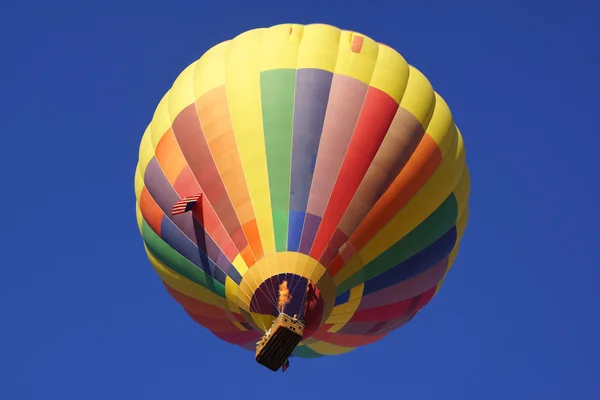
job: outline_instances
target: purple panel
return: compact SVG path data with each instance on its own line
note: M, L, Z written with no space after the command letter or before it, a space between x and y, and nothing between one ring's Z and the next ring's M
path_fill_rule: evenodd
M147 167L144 177L144 181L149 193L163 211L187 237L213 261L221 270L227 274L232 266L230 262L217 245L191 213L187 213L175 216L171 216L172 207L180 198L164 174L160 166L155 157L153 157Z
M253 340L253 341L243 344L239 345L239 347L244 348L242 349L253 351L253 353L256 349L256 340Z
M365 335L374 328L378 326L379 322L349 322L342 327L337 333L341 334L354 335Z
M146 169L144 176L144 183L147 188L149 193L158 205L170 219L173 205L180 200L178 195L164 174L155 156L150 161Z
M425 292L435 286L443 277L446 271L448 259L446 258L422 273L414 277L394 285L370 294L363 297L360 304L359 309L367 309L387 305L415 297Z
M316 236L321 219L321 218L315 215L311 214L306 214L306 218L303 229L302 238L300 245L299 252L305 254L309 254Z
M412 313L390 321L386 321L377 331L375 329L368 333L368 335L381 335L386 334L396 329L397 329L406 324L417 314Z
M339 75L334 75L333 79L318 153L306 212L322 218L326 208L357 122L369 85L350 77ZM306 245L312 247L314 236L303 237L309 233L304 228L300 247L302 252L306 252Z
M301 69L297 71L296 95L295 100L291 176L290 207L291 211L306 211L311 184L322 130L324 122L333 74L327 71L315 69Z

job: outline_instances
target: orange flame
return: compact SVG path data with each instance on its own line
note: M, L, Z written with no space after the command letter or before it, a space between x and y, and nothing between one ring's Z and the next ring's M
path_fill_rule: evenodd
M287 281L283 281L279 286L278 308L280 312L283 312L285 306L290 303L292 297L289 292L288 285Z

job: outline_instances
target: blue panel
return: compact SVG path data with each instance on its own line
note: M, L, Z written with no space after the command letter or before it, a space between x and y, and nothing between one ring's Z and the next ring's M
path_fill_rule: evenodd
M225 285L224 273L215 276L215 271L218 267L191 241L184 234L169 218L163 218L161 228L161 238L172 248L201 269L208 275L213 277L222 284Z
M234 282L238 285L241 283L242 277L241 275L235 267L231 267L228 272L228 275L232 280Z
M347 292L343 293L336 297L334 306L335 305L336 306L349 302L350 291L345 291Z
M300 243L301 236L304 223L305 214L304 212L294 211L293 210L289 212L288 251L292 251L297 252L299 247Z
M442 236L442 237L426 248L412 257L381 274L366 282L364 288L363 296L373 293L403 281L414 277L432 267L449 255L455 245L457 237L456 227L454 226Z

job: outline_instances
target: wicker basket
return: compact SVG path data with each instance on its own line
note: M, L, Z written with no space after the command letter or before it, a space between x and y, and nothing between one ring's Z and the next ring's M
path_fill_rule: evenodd
M277 318L270 329L265 334L257 344L256 353L256 360L257 362L273 371L279 370L301 340L303 335L305 326L302 322L283 313Z

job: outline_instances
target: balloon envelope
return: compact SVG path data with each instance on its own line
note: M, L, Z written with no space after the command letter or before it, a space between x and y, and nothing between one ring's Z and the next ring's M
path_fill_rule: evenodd
M149 260L170 293L194 320L221 339L251 350L281 311L305 318L307 332L293 355L306 358L345 353L378 340L411 320L434 296L455 259L466 224L470 184L462 138L446 103L434 90L424 75L408 64L398 52L359 33L341 30L333 26L288 24L249 31L217 45L184 70L160 102L142 138L135 180L137 219ZM182 212L173 214L173 207L179 200L196 195L197 203L180 205Z

